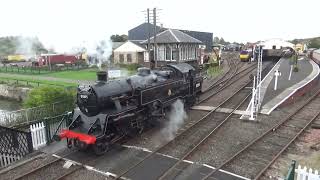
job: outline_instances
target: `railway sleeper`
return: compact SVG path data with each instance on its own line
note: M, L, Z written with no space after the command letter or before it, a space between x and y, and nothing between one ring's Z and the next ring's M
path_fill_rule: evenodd
M256 164L263 165L267 165L272 158L269 157L271 156L266 156L262 153L252 152L250 153L249 153L243 158L242 159L246 160L248 162L252 162Z
M304 123L299 122L296 127L295 124L292 124L292 121L289 121L285 123L280 126L276 131L282 131L280 130L290 131L296 133L302 128L300 127L298 126Z
M250 161L249 161L246 159L240 159L239 161L231 164L231 163L227 165L224 169L225 170L239 175L245 177L252 179L254 178L254 174L255 175L262 169L266 166L266 164L258 163Z
M276 131L273 135L283 139L287 139L290 140L291 138L291 137L295 136L295 134L291 132L290 133L278 131Z
M306 120L304 119L294 120L296 119L289 121L291 122L287 122L290 123L292 126L297 127L301 129L307 124L309 123L310 119L312 119L312 117Z
M281 147L275 146L271 144L265 143L263 141L263 144L257 145L254 146L250 148L250 151L252 151L256 152L260 154L264 154L269 156L273 156L273 151L279 151L279 149L283 148Z
M264 142L269 144L272 145L280 147L284 147L289 141L289 139L284 140L279 138L278 139L274 137L272 138L271 138L264 140Z

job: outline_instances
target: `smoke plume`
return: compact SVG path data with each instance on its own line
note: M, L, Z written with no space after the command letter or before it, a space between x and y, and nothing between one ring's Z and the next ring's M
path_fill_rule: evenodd
M180 127L184 124L184 122L187 118L187 114L185 111L183 102L179 99L178 100L174 102L171 106L171 110L169 113L169 117L168 115L169 120L166 124L162 132L163 135L168 141L174 139L175 135Z

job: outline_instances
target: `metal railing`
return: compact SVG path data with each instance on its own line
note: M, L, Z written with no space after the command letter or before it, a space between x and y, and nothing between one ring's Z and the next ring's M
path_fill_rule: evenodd
M45 105L27 109L23 109L15 111L7 112L0 112L0 125L8 127L13 127L18 128L34 123L32 122L37 122L44 119L44 118L49 117L60 115L64 113L73 109L73 104L71 103L67 103L64 101L60 101L62 102L57 102L49 105Z

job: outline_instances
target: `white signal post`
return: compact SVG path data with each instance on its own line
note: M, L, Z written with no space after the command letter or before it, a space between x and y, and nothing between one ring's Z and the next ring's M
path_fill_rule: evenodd
M257 67L257 74L258 75L254 76L253 82L252 93L251 106L250 111L250 115L249 120L255 120L257 116L261 103L261 84L262 66L263 48L262 46L259 46L257 47L259 51L258 50Z
M290 82L291 79L293 67L293 65L290 65L290 71L288 79Z
M218 58L219 68L221 64L221 57L222 51L222 47L220 45L219 51Z
M255 93L256 93L255 84L256 79L254 75L252 90L252 96L251 103L250 116L249 120L255 120L254 116L255 106L254 108L255 96L256 98Z
M278 78L280 75L281 77L281 72L278 70L276 70L274 74L275 78L274 90L277 90Z

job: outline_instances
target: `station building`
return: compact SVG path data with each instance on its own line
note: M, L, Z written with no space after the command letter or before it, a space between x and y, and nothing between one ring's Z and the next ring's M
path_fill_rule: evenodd
M150 23L143 23L138 26L133 28L128 31L128 39L131 41L143 41L148 39L148 30L150 30L150 37L153 37L154 33L154 25ZM208 32L204 32L187 30L176 29L196 39L201 41L205 47L205 51L207 52L211 52L212 51L213 41L213 33ZM170 28L159 27L161 26L156 26L156 34L160 33L169 29Z

